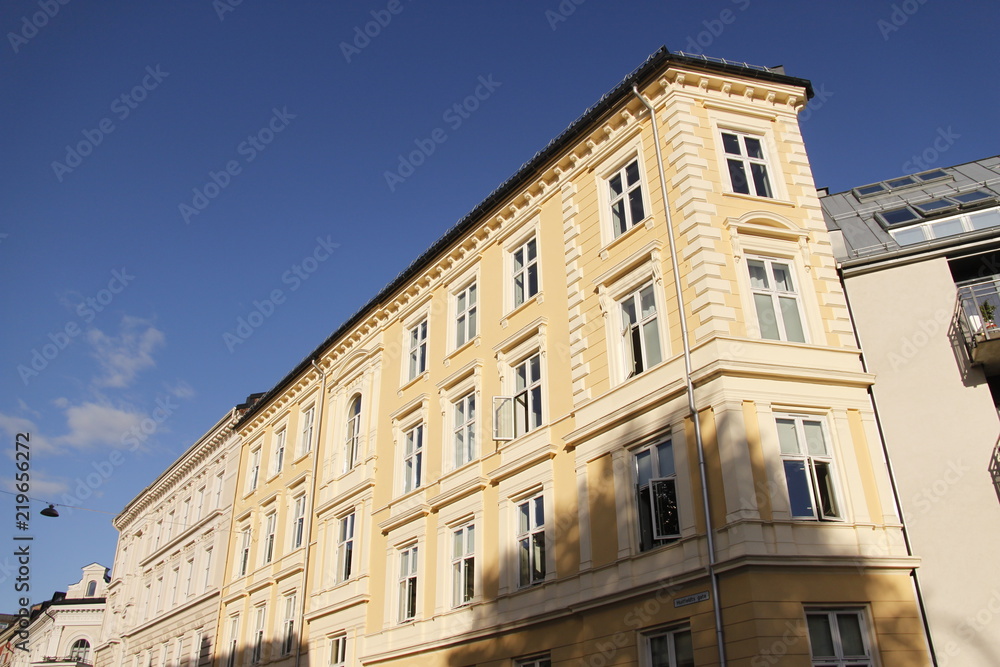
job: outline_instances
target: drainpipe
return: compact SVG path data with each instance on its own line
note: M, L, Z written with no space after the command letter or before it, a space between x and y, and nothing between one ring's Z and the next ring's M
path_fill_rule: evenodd
M653 106L639 91L636 85L633 85L633 93L650 113L661 192L664 208L671 262L680 317L688 406L693 422L698 457L703 506L706 526L708 554L709 560L707 570L711 581L713 608L716 630L716 638L720 667L726 667L725 645L720 604L716 555L714 543L714 531L711 518L703 442L698 414L695 401L689 336L673 229L667 194L667 190L656 116Z
M315 360L311 360L312 365L322 377L322 390L316 405L318 415L316 421L316 436L315 441L312 445L312 476L310 494L308 498L307 507L314 506L317 481L320 473L318 469L318 455L322 438L322 430L327 374L317 365ZM307 515L308 519L308 533L305 540L304 561L302 584L302 593L299 614L298 634L296 640L295 667L300 667L300 663L302 651L302 639L304 635L304 620L308 590L309 560L311 548L312 514L310 510Z

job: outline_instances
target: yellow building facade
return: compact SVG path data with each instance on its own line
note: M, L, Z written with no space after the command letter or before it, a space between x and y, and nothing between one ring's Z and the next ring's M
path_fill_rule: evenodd
M254 405L236 427L241 453L215 643L219 667L262 665L480 666L619 665L929 665L925 633L911 575L918 562L905 548L864 373L796 117L811 94L808 82L771 70L660 51L522 168Z

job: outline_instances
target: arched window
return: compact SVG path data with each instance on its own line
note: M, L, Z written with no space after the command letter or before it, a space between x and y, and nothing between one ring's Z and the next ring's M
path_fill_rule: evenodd
M348 471L356 465L359 457L361 424L361 395L356 395L352 400L348 410L347 431L345 443L345 459L344 472Z
M97 582L91 579L87 586L85 597L94 597L96 593Z
M88 663L88 658L90 646L89 642L85 639L79 639L72 644L70 655L70 660L80 663ZM90 583L96 586L95 581Z

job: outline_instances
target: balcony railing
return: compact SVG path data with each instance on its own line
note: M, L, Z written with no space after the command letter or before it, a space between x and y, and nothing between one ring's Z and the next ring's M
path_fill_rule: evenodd
M1000 277L996 277L958 286L957 317L972 363L1000 368Z

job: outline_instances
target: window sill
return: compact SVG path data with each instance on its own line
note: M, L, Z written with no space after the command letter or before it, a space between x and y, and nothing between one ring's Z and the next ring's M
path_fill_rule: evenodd
M506 329L510 318L515 316L535 302L540 303L544 303L544 292L541 290L528 299L505 314L501 321L501 326Z
M785 207L795 207L795 203L790 201L775 198L763 197L755 195L750 195L732 192L722 192L723 196L757 202L766 202Z
M610 258L610 251L616 246L624 242L625 239L629 238L636 233L635 230L642 228L648 230L652 230L655 224L655 219L650 215L617 237L613 239L600 248L598 253L603 262Z
M456 348L444 357L444 365L448 368L452 359L467 349L474 347L479 347L481 343L481 339L480 335L476 335L476 336L462 344L462 345Z
M399 391L401 393L405 391L419 382L426 379L429 374L429 370L425 370L413 378L408 380L400 386Z

